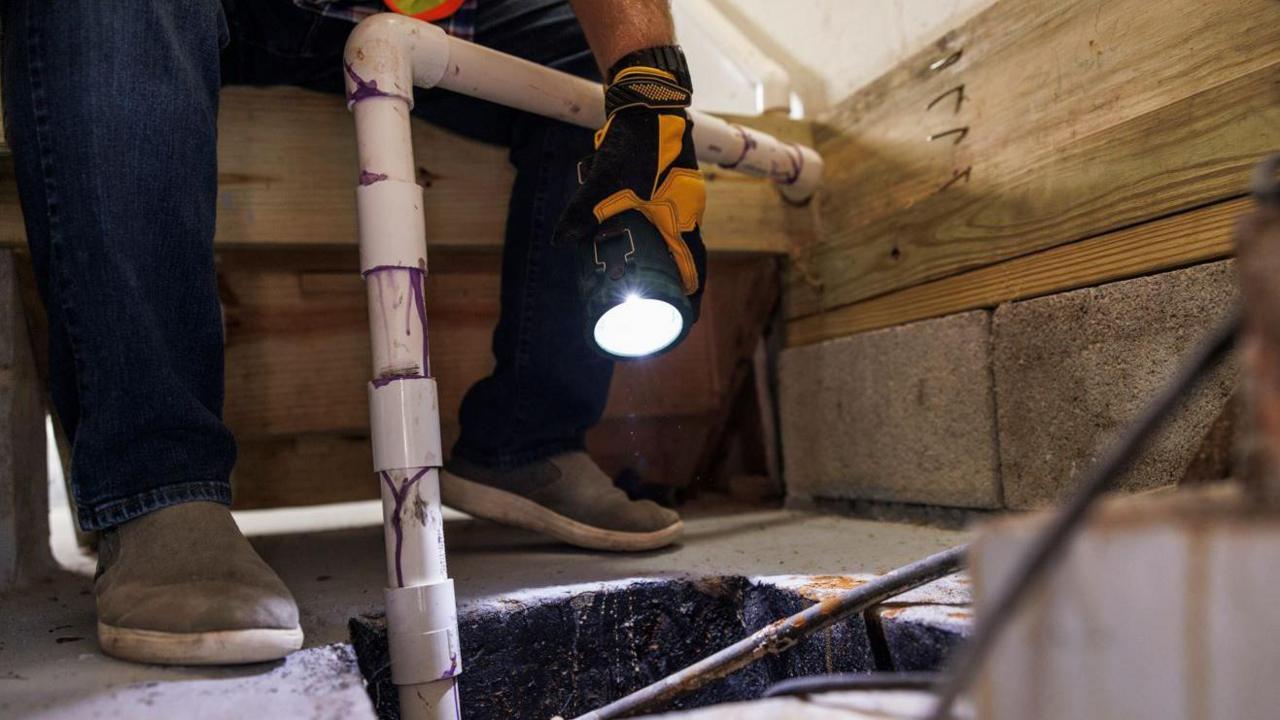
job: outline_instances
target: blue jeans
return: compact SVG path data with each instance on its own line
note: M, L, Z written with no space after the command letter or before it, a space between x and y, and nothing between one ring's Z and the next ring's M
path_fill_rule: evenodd
M229 476L237 452L223 420L223 336L213 259L216 190L216 122L219 87L224 84L290 84L341 93L340 56L350 24L296 9L289 0L98 0L94 2L2 1L4 124L13 153L32 260L50 324L50 381L53 403L72 444L72 482L81 528L107 528L159 508L191 500L230 502ZM613 366L590 351L581 329L573 248L550 247L552 229L575 187L576 161L591 151L591 132L439 90L419 92L414 113L461 134L509 147L516 178L505 235L500 318L494 336L495 371L468 391L460 413L461 435L453 453L484 465L507 468L583 446L584 433L602 414ZM563 0L486 0L480 4L476 40L484 45L585 76L598 76L579 26Z

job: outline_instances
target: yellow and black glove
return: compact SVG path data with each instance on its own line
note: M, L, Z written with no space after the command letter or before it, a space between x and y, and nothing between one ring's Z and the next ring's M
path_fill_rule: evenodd
M590 242L602 221L629 210L640 211L663 237L678 269L685 293L694 297L695 308L706 278L706 254L699 228L705 205L705 182L698 168L692 138L692 123L684 110L690 105L692 87L683 52L676 46L661 46L630 53L609 69L605 100L607 120L595 137L595 154L579 163L579 189L562 216L556 230L556 243Z

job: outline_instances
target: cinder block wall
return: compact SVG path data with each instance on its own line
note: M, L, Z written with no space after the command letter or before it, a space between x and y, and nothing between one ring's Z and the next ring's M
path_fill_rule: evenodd
M984 509L1041 507L1064 496L1109 440L1132 418L1183 357L1236 299L1234 261L1229 260L962 313L785 350L780 359L780 397L785 473L789 497L796 505L824 499L865 500ZM1187 400L1125 477L1121 486L1132 491L1178 483L1232 393L1237 374L1234 358L1225 363Z

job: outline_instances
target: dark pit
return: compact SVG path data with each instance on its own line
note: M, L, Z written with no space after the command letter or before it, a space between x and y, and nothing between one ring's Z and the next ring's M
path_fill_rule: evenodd
M732 576L701 579L654 579L550 589L526 596L494 598L463 605L459 611L464 667L458 683L467 720L547 720L555 715L571 718L597 708L680 669L782 617L814 604L817 592L839 591L813 584L778 583ZM684 709L758 698L771 684L788 678L825 673L938 669L948 650L963 636L967 623L930 621L918 612L906 616L887 610L872 610L834 625L777 656L771 656L671 703L665 710ZM360 668L380 719L399 720L398 700L390 678L384 617L363 616L351 619L350 629ZM937 616L955 618L957 608L951 607Z

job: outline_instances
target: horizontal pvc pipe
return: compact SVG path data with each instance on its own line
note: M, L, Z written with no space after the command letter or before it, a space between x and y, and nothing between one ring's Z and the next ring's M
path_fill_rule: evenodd
M399 16L377 15L362 22L347 43L347 90L352 103L380 92L412 98L405 86L438 87L592 129L604 124L603 88L597 83L451 37L435 25ZM822 179L822 159L812 148L782 141L764 132L743 128L707 114L690 110L698 159L748 174L768 177L777 183L784 196L797 203L812 197Z

